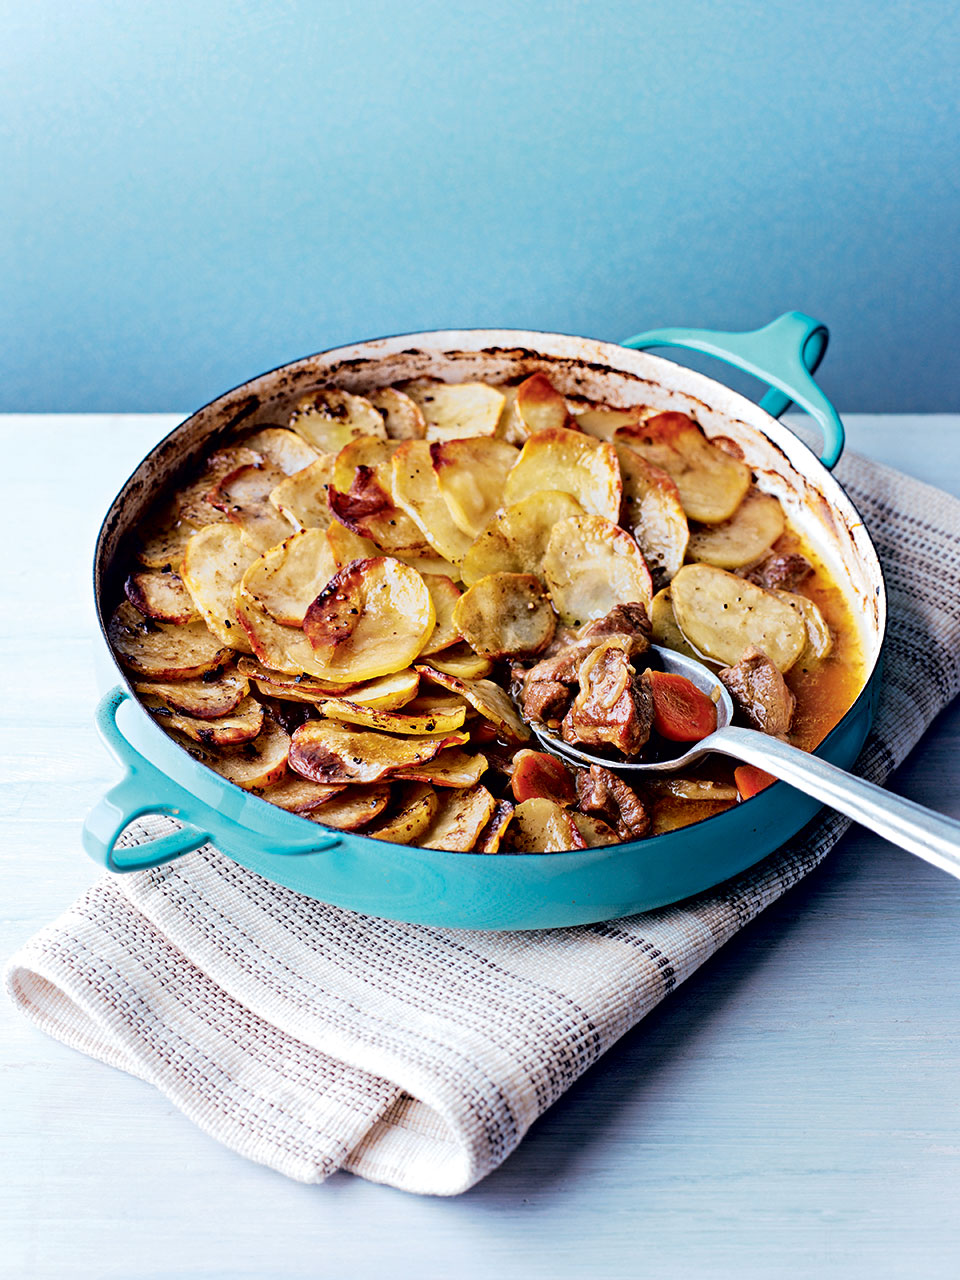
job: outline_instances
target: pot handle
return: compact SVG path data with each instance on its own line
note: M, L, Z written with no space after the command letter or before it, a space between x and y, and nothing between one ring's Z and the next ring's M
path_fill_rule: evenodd
M812 378L827 349L829 333L825 325L799 311L787 312L760 329L743 332L729 332L680 328L664 328L645 332L626 339L621 345L639 350L672 346L707 353L766 382L770 388L760 402L760 407L777 419L794 403L811 415L819 425L823 440L822 464L831 470L837 464L844 446L844 428L837 412Z
M96 710L96 725L103 741L125 770L124 778L110 788L89 813L83 825L82 842L87 854L113 872L121 873L155 868L212 842L223 848L251 847L251 837L230 818L216 810L161 771L128 741L117 724L117 711L131 694L119 685L102 698ZM117 849L116 843L123 830L137 818L151 814L171 816L182 824L182 829L160 836L130 849ZM265 837L258 843L261 851L307 854L323 851L340 843L338 835L312 831L302 848L291 840L281 850Z

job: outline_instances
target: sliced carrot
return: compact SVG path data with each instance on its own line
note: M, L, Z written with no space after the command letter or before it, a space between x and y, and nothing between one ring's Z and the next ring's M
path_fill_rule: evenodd
M574 802L575 796L573 781L566 767L555 757L548 753L524 750L517 753L510 783L513 796L518 803L528 800L545 798L565 806Z
M687 678L675 673L650 671L654 710L653 722L655 731L668 741L687 742L699 741L717 729L717 712L715 703Z
M734 770L734 778L741 800L747 800L778 780L773 776L760 768L750 765L741 765Z

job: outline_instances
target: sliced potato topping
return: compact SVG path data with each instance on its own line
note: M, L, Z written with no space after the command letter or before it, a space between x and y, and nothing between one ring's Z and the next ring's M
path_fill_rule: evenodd
M289 477L314 463L318 457L318 451L292 430L274 426L268 426L261 429L246 438L244 442L247 448L254 451L267 461L282 471Z
M478 437L470 439L457 439L430 445L430 454L440 490L454 523L472 539L479 535L500 507L506 478L519 457L518 449L504 441L487 437Z
M622 490L620 472L614 446L575 430L555 428L531 436L523 446L519 460L507 477L504 489L504 503L509 506L541 490L558 490L571 494L583 510L615 522L619 519Z
M429 553L431 549L419 528L405 511L395 505L386 488L378 481L375 469L365 466L358 466L349 493L343 493L333 485L328 491L328 502L331 512L337 521L361 537L370 539L378 550L393 554L412 554Z
M437 477L433 467L429 444L425 441L411 440L401 445L393 458L393 496L396 503L418 527L429 544L440 556L454 564L459 564L470 546L471 540L455 523L440 489Z
M527 741L531 732L519 717L510 698L502 688L490 680L462 678L442 672L434 665L418 665L417 668L425 677L447 689L458 694L495 727L499 736L506 742L515 743Z
M569 811L557 802L543 797L524 801L515 807L507 841L511 849L523 853L540 853L565 851L584 846L586 842L580 834Z
M365 786L352 786L323 804L310 810L305 816L320 824L342 830L357 830L378 816L386 807L390 798L390 789L387 784Z
M669 412L655 415L639 425L623 427L616 432L615 439L627 443L650 462L668 473L676 483L685 512L690 519L710 524L719 523L731 517L744 497L751 482L750 470L745 464L710 442L693 419L684 413Z
M397 779L413 779L445 787L462 788L474 785L488 768L487 758L481 754L472 756L456 748L450 748L442 751L428 761L404 767L391 776Z
M420 714L415 714L405 709L387 710L362 705L349 698L324 697L315 704L323 717L340 722L364 726L402 735L424 735L449 732L461 728L466 717L466 705Z
M278 513L284 517L295 530L306 528L325 528L330 525L333 517L328 504L327 494L332 478L336 455L326 453L304 468L283 480L270 491L269 500Z
M345 787L338 785L325 785L316 783L289 772L283 779L266 788L262 794L262 798L290 812L305 813L318 807L343 791Z
M488 574L498 572L532 573L542 579L542 561L552 529L561 520L584 512L571 494L556 490L543 490L532 494L506 509L491 522L470 547L461 563L460 570L464 582L471 585Z
M493 573L478 580L458 600L453 613L454 626L476 652L492 658L529 655L541 652L554 636L556 618L548 596L539 579L531 574Z
M365 829L364 834L379 840L407 845L414 843L424 830L428 827L440 804L440 797L428 783L412 782L405 784L398 784L395 789L395 798L386 814Z
M535 373L523 381L517 388L515 402L515 411L524 433L524 440L535 434L548 430L573 426L566 400L556 389L544 373Z
M807 597L800 594L781 590L777 590L773 593L793 608L802 618L806 632L808 654L815 658L824 658L831 652L833 645L833 636L830 628L818 606Z
M260 734L254 740L236 746L215 748L201 745L175 731L170 735L192 755L229 781L246 790L261 791L280 781L286 774L290 737L277 723L267 716Z
M724 570L705 564L688 564L672 580L670 591L676 620L689 643L706 656L726 665L734 665L750 645L760 649L783 672L788 671L805 647L807 636L805 623L800 613L773 593Z
M180 577L172 570L167 572L148 570L129 575L124 585L124 591L128 599L141 614L154 620L177 624L196 620L199 615Z
M290 767L303 776L322 783L375 782L407 766L418 764L433 758L445 747L461 745L468 740L468 734L460 731L444 734L416 736L392 736L372 731L356 730L346 725L327 720L310 720L295 730L290 751Z
M243 586L276 621L292 627L301 627L308 608L339 570L325 532L318 529L307 529L294 534L256 559L245 572L242 579Z
M208 458L199 477L183 489L178 496L178 507L180 518L197 529L211 523L223 522L228 519L227 515L212 504L220 482L243 466L258 466L264 458L251 447L226 447Z
M175 729L197 742L210 745L231 745L250 741L258 736L263 726L264 712L262 705L251 696L244 698L234 711L216 719L196 718L173 710L158 697L147 695L142 698L144 705L167 727Z
M178 572L183 556L184 550L189 539L195 531L193 526L181 521L173 509L167 508L158 519L152 520L142 532L136 555L138 561L146 567L161 570L170 569ZM214 519L218 518L215 511Z
M426 585L432 600L436 617L435 626L421 652L421 656L431 655L447 649L461 639L461 635L454 622L454 611L461 594L460 590L448 575L422 573L423 580Z
M463 642L430 657L430 664L433 669L450 676L465 679L481 678L489 675L493 668L493 661L489 658L478 654L468 645Z
M329 696L346 696L363 706L389 710L406 705L416 697L420 679L419 673L410 668L359 684L341 684L301 675L293 676L269 669L253 659L243 657L237 664L241 673L255 680L262 692L277 698L314 704Z
M303 673L328 682L346 684L354 683L345 677L339 679L329 674L325 664L319 661L302 630L277 623L243 587L241 582L235 591L235 605L238 620L256 657L267 667L276 672L297 676Z
M617 443L616 448L623 484L623 524L631 530L652 573L660 583L667 583L683 564L689 540L689 526L676 484L666 472L650 463L640 454L625 444Z
M613 441L617 430L622 427L637 425L653 412L642 405L631 409L613 409L599 408L589 409L575 414L574 421L580 430L601 440Z
M785 527L785 519L781 503L775 498L751 486L738 508L729 519L718 524L702 526L691 532L687 553L689 559L727 569L735 569L749 565L762 557L782 534Z
M231 649L223 646L201 621L179 624L160 623L144 617L125 599L111 617L107 630L109 642L123 664L137 674L160 680L192 679L221 666L233 655Z
M652 641L658 645L692 657L700 659L704 656L697 653L687 641L677 622L675 617L670 589L667 587L662 589L654 596L650 607L651 635Z
M376 436L387 438L383 418L367 399L344 391L323 388L300 399L289 420L288 426L321 453L338 453L350 440L359 436Z
M426 424L417 403L407 394L393 387L387 387L368 393L367 398L382 416L388 438L392 440L423 439L426 433Z
M342 568L356 560L374 558L381 552L371 540L357 534L338 521L334 521L326 531L329 544L339 567Z
M494 435L505 399L503 392L484 383L470 382L451 384L423 378L408 385L406 391L419 407L426 425L425 439L429 442Z
M272 464L266 462L257 466L243 466L226 476L214 491L213 504L227 515L228 519L239 529L246 544L261 553L281 541L289 534L289 524L270 501L271 492L284 480L284 472Z
M470 851L495 810L496 802L492 794L480 783L470 788L451 791L442 798L439 807L430 824L420 836L420 847L453 851Z
M543 562L543 572L552 597L554 606L563 622L575 627L604 616L618 603L637 602L649 608L652 598L652 584L649 571L635 540L618 526L596 515L584 515L567 518L556 525L548 543Z
M249 692L249 679L237 671L228 668L213 679L199 678L176 681L136 681L133 686L136 692L152 697L171 709L192 717L203 719L214 719L228 715L236 709Z
M251 642L238 622L235 599L235 590L246 571L257 559L257 553L244 542L240 530L232 524L208 526L195 533L188 542L181 567L181 575L185 586L208 628L220 641L241 652L252 652Z
M514 814L514 806L511 802L502 799L497 801L493 811L486 825L481 832L474 847L474 852L481 853L495 853L499 851Z
M605 822L594 815L586 814L574 810L570 812L570 816L577 831L586 847L595 847L611 845L619 843L619 838L615 831Z
M343 493L350 493L359 467L365 467L374 472L376 478L388 496L392 489L392 457L399 447L399 442L372 436L359 436L348 442L336 456L333 473L333 486Z

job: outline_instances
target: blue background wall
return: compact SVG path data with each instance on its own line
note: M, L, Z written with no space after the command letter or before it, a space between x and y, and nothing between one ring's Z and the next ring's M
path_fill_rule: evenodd
M0 410L186 410L269 366L343 341L418 328L493 325L555 329L613 338L661 323L753 328L784 309L801 308L827 321L834 334L821 383L846 410L960 410L958 280L960 8L954 0L623 3L394 2L47 0L7 0L0 18Z

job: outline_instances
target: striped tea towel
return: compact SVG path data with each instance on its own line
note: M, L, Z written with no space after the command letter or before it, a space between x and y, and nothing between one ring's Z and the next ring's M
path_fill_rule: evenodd
M83 1051L151 1082L208 1133L241 1154L305 1182L320 1181L339 1168L416 1193L453 1194L466 1190L502 1162L546 1108L615 1041L751 919L817 865L849 824L829 813L755 869L693 900L626 920L554 931L489 934L392 923L320 904L248 872L209 847L157 870L103 879L66 913L25 945L7 966L6 987L21 1010L44 1030ZM880 466L849 457L839 473L871 529L886 569L891 611L881 709L857 769L880 782L901 762L937 713L960 689L960 501ZM168 828L169 819L151 819L129 830L128 844Z

